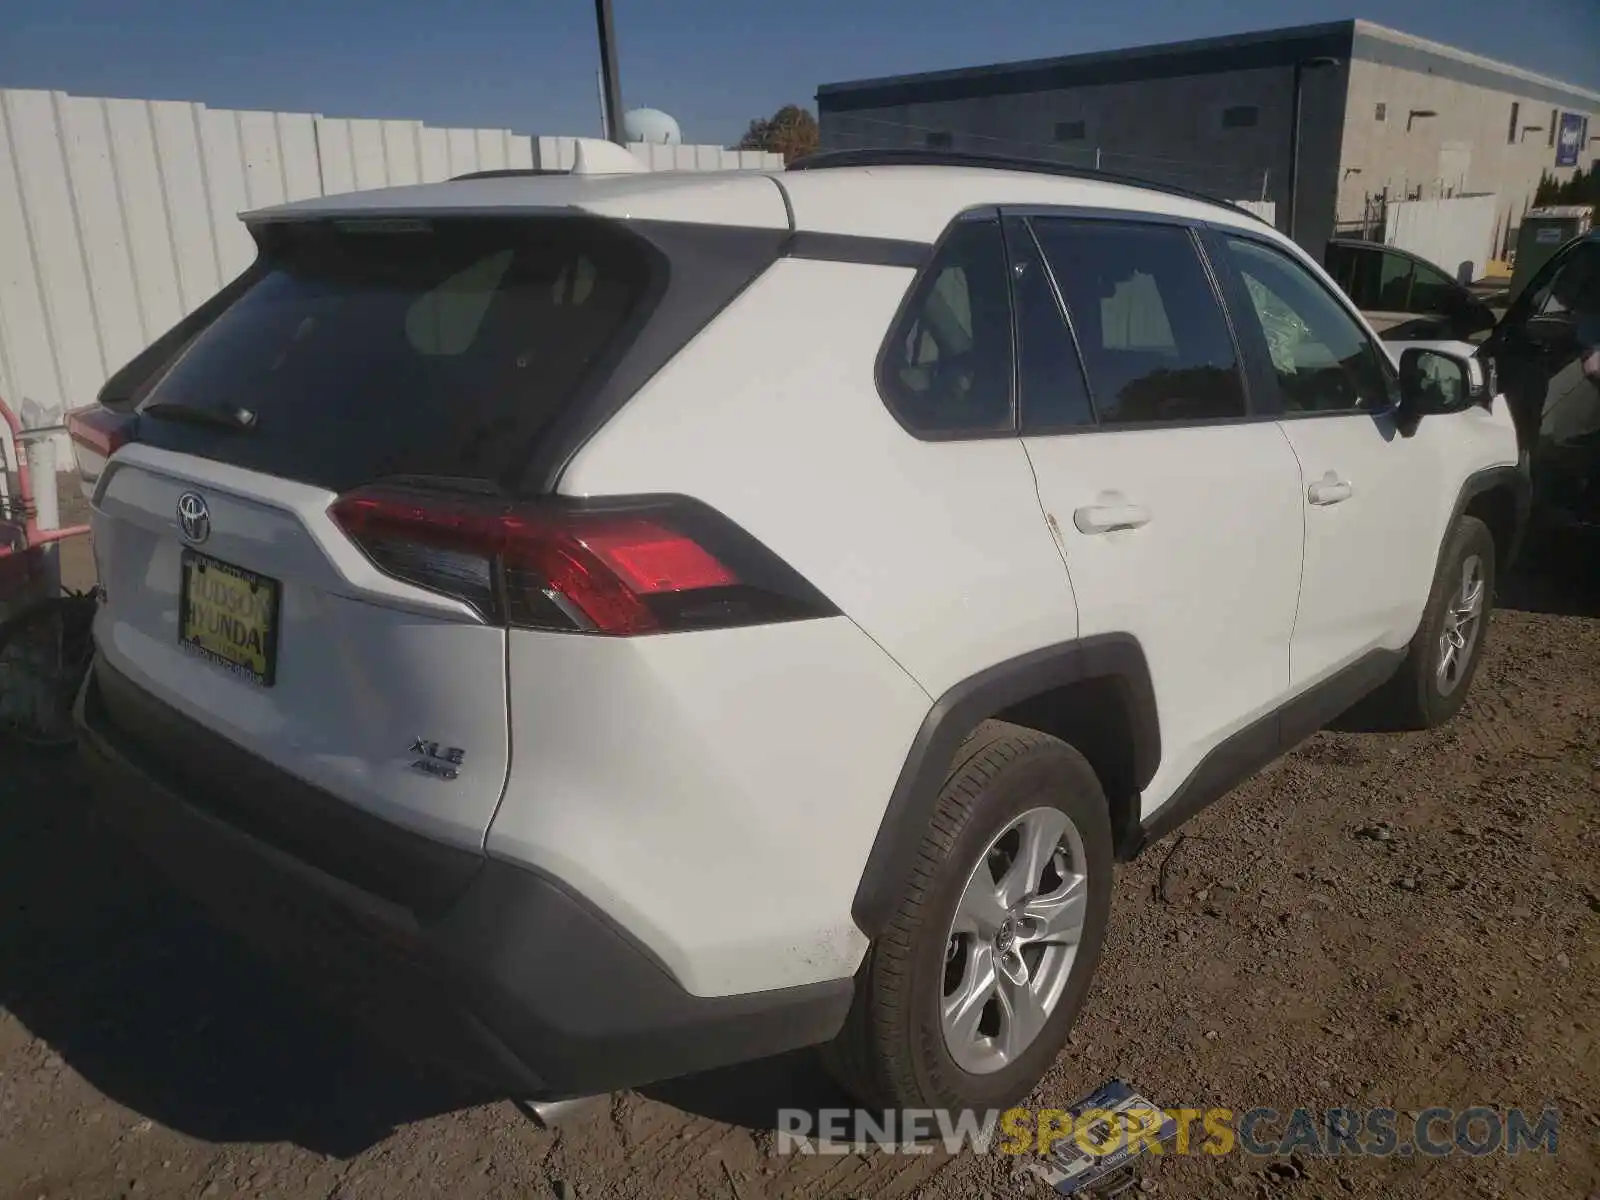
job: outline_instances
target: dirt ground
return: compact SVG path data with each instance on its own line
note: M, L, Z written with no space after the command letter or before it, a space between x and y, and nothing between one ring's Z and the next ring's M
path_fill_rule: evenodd
M1463 716L1430 735L1320 734L1118 874L1107 953L1071 1044L1030 1102L1060 1107L1116 1076L1168 1106L1385 1106L1413 1113L1433 1105L1560 1108L1558 1154L1276 1160L1167 1156L1148 1171L1135 1194L1168 1197L1589 1197L1600 1189L1600 573L1590 561L1554 581L1515 581L1493 623L1489 651ZM218 932L90 821L73 764L20 761L13 752L0 770L0 1198L266 1195L296 1198L447 1196L774 1198L1049 1196L1001 1155L777 1156L775 1109L843 1103L805 1053L611 1097L547 1131L512 1102L473 1095L370 1044Z

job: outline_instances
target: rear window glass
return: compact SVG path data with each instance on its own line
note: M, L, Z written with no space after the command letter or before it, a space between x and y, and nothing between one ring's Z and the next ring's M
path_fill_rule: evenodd
M384 475L414 474L487 479L497 477L576 392L587 375L619 349L620 335L650 288L656 257L642 242L616 227L576 218L543 219L335 221L280 226L268 231L258 280L191 344L145 397L140 439L339 490ZM193 419L194 412L247 414L238 431Z

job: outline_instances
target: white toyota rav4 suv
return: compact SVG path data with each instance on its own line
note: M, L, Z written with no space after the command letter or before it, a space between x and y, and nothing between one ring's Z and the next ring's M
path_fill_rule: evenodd
M929 1107L999 1106L1027 1093L1061 1049L1103 946L1114 867L1358 701L1393 728L1436 725L1460 708L1483 647L1496 576L1518 542L1528 495L1510 415L1477 363L1426 349L1395 362L1314 260L1253 216L1205 198L1060 167L915 153L827 154L779 173L648 174L591 147L582 172L556 178L513 173L319 199L248 214L256 265L120 373L72 427L93 485L95 551L106 594L77 720L105 814L178 879L269 949L366 998L368 1015L426 1052L527 1096L584 1095L817 1043L864 1102Z

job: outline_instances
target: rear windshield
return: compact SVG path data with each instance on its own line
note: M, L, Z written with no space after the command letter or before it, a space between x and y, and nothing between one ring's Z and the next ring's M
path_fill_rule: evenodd
M383 476L416 475L492 480L504 474L593 372L621 350L631 318L645 304L659 256L641 240L612 225L580 218L323 221L267 229L256 281L189 345L142 399L139 440L339 490Z

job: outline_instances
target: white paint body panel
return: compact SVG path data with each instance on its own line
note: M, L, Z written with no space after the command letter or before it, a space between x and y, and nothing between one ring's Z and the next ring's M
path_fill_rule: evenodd
M561 491L576 495L659 492L692 494L731 517L819 588L934 696L990 665L1077 636L1077 619L1069 584L1040 509L1025 450L1016 438L931 442L915 439L893 419L876 391L871 364L913 272L906 269L783 259L638 394L580 453L561 480ZM806 313L807 338L793 337L793 314Z
M133 444L115 454L97 492L92 519L98 566L109 595L96 619L96 642L112 666L155 697L256 755L362 809L453 845L479 849L503 787L508 752L504 631L475 622L462 605L380 575L334 525L326 511L334 496L318 488ZM180 647L178 637L181 540L175 518L178 496L191 489L206 497L213 527L200 552L277 580L281 586L277 679L270 689L246 681ZM447 782L410 769L412 739L420 737L467 750L458 780Z
M1025 439L1043 506L1057 531L1079 609L1081 636L1125 631L1138 638L1149 664L1159 719L1162 755L1155 777L1143 794L1142 814L1148 819L1216 744L1282 700L1289 687L1288 647L1300 584L1302 527L1299 468L1281 433L1271 422L1045 435ZM1151 514L1147 525L1101 533L1082 533L1073 520L1080 507L1138 505Z
M1476 471L1518 463L1516 433L1505 399L1498 395L1490 406L1423 418L1409 437L1398 434L1392 414L1327 416L1284 421L1281 425L1301 464L1304 492L1331 473L1352 485L1350 499L1328 506L1305 505L1306 539L1304 580L1291 650L1292 678L1297 692L1375 648L1403 650L1415 633L1430 592L1438 557L1462 483ZM1457 353L1449 342L1439 346Z
M933 697L989 666L1077 635L1071 588L1041 513L1025 451L1015 439L939 443L919 441L896 424L877 394L869 364L913 273L904 269L788 260L779 262L622 409L569 466L560 488L567 494L687 493L728 515L812 582L850 619L596 645L594 640L515 634L512 639L513 770L507 798L490 834L489 848L542 864L635 930L694 993L717 994L834 978L853 972L864 946L849 909L893 784ZM575 664L559 677L585 681L580 694L546 688L544 654ZM590 677L614 660L626 673L588 702ZM808 313L808 338L795 342L791 317ZM619 695L629 696L626 719L608 718ZM538 645L541 665L524 667L524 649Z
M712 997L848 977L867 947L849 909L889 794L930 702L926 694L846 618L839 618L623 640L515 630L510 636L513 772L487 842L489 852L543 869L583 895L647 946L690 993Z

